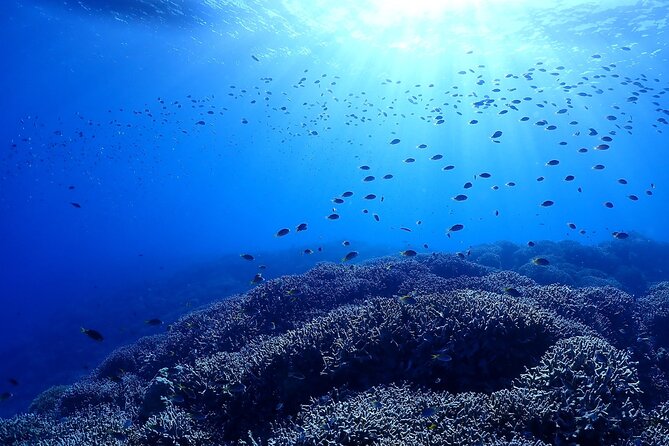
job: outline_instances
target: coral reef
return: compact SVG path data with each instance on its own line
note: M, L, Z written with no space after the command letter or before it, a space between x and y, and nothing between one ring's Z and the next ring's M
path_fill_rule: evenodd
M574 277L555 262L532 277L471 262L479 253L470 256L423 254L410 259L382 258L361 264L320 264L303 275L281 277L187 315L171 325L166 333L146 338L117 350L86 378L70 386L51 389L36 399L29 413L0 421L0 443L8 445L280 445L363 444L375 445L466 444L537 446L551 444L612 445L666 445L669 431L668 339L669 283L658 283L641 299L608 285L617 278L591 271L589 277L600 277L604 286L580 288L562 284L539 284L549 277ZM488 252L486 263L503 265L516 254L511 245L501 245ZM583 255L575 246L567 245L572 255Z

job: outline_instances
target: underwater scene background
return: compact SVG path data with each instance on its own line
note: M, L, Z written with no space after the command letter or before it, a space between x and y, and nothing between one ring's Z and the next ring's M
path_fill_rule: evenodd
M669 444L669 256L667 174L669 102L666 1L478 1L125 0L9 0L2 5L3 94L0 173L0 444Z

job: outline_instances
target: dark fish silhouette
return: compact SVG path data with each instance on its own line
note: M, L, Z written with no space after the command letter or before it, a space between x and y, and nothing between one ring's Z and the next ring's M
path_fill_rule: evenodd
M102 335L99 331L92 329L87 329L83 327L81 327L81 332L90 338L98 342L100 342L104 339Z
M356 251L352 251L348 253L342 258L342 262L350 261L351 260L357 257L359 253Z

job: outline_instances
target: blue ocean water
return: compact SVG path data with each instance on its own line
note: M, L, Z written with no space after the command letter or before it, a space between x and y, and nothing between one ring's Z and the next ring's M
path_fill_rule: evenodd
M182 315L205 304L248 289L256 272L266 279L303 272L322 261L338 262L352 250L360 254L353 262L402 252L464 252L486 243L572 240L587 245L626 241L614 233L654 243L667 242L667 122L669 118L666 33L667 1L539 2L318 1L12 0L5 3L0 32L4 54L0 173L0 391L12 394L0 403L0 416L25 411L35 395L53 385L70 383L89 373L112 349L164 331ZM666 251L647 251L649 264L666 264ZM104 334L101 344L81 334L81 326ZM145 322L155 317L164 323L155 327ZM291 229L287 236L275 236L281 228ZM254 261L239 259L245 253L254 255Z

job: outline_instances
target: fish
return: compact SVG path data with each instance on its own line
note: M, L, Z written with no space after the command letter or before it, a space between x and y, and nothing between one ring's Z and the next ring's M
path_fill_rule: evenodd
M362 198L369 200L372 200L376 198L376 195L374 194L369 194Z
M407 250L402 251L399 253L403 256L408 257L412 257L417 255L417 253L416 251L411 249L407 249Z
M387 174L383 176L383 179L387 179L386 180L394 178L393 177L393 175L391 174Z
M370 166L366 165L362 165L358 167L360 168L358 169L365 170L370 170Z
M444 351L433 354L432 355L432 359L441 362L447 363L452 361L452 357L445 352L442 352Z
M342 258L342 262L346 262L351 260L357 257L360 254L356 251L352 251L348 253Z
M443 155L439 154L436 154L434 155L429 159L434 160L439 160L443 158Z
M605 166L601 164L597 164L592 167L593 170L604 170L605 168Z
M17 379L10 377L9 379L8 377L8 382L13 386L19 386L19 383Z
M464 225L462 224L454 224L449 228L447 232L456 232L461 230L464 229Z
M415 162L415 159L410 157L404 160L405 163L411 163Z
M625 232L620 232L616 231L612 233L612 235L613 237L620 240L627 239L629 236L629 234Z
M508 296L517 297L521 297L522 295L522 293L515 288L513 287L505 287L504 289L504 293L510 295Z
M606 202L604 202L603 204L606 208L610 208L609 209L614 207L614 204L612 202L608 201Z
M495 139L500 138L503 134L503 132L499 130L497 130L491 135L491 139Z
M257 62L259 62L260 61L258 57L254 55L251 55L252 59Z
M547 259L540 257L538 257L531 260L534 265L541 266L546 266L550 264L550 263Z
M240 257L245 260L249 261L253 261L254 260L254 256L250 254L246 253L242 254L240 254Z
M299 290L295 289L291 289L287 291L286 294L288 296L298 297L302 295L302 292Z
M463 186L464 189L468 189L472 187L473 187L473 183L469 182L466 182Z
M311 249L308 248L303 250L303 254L308 255L310 255L314 253L315 252Z
M14 395L10 392L3 392L1 393L0 394L0 401L6 401L13 397Z
M411 305L415 305L417 302L414 296L414 293L409 293L401 296L397 296L400 302L406 304Z
M333 213L329 215L326 218L330 220L336 220L340 218L340 217L337 213Z
M363 178L363 182L370 182L375 180L375 177L371 175L370 175Z
M401 142L401 140L397 138L396 138L390 141L391 146L392 145L395 145Z
M300 223L296 228L296 232L299 232L307 230L307 223Z
M144 321L145 324L151 326L158 326L163 324L163 321L157 318L153 318Z
M459 202L464 201L468 199L467 195L461 194L455 195L452 199Z
M92 329L87 329L83 327L81 327L81 333L85 334L87 336L91 339L95 341L99 342L103 341L104 338L100 332L96 330Z
M276 232L275 237L282 237L288 234L291 231L287 228L282 228Z
M80 208L82 207L81 204L80 204L76 202L72 202L69 204L75 208Z
M347 192L342 193L342 197L347 198L353 196L353 192L349 191L345 191Z
M481 179L482 178L486 179L491 177L491 174L487 172L483 172L478 175Z
M253 284L257 284L262 282L265 280L261 273L256 273L254 277L251 279L250 283Z
M533 247L535 246L535 242L531 241L528 241L527 244L528 247Z
M342 243L343 246L349 246L350 244L351 243L347 240L344 240Z
M554 205L554 202L551 200L544 200L546 201L542 202L540 206L545 207L549 207Z
M567 225L570 229L575 230L577 228L576 224L570 222L568 223L567 224Z
M554 166L559 165L560 161L556 159L553 159L546 162L546 166Z

